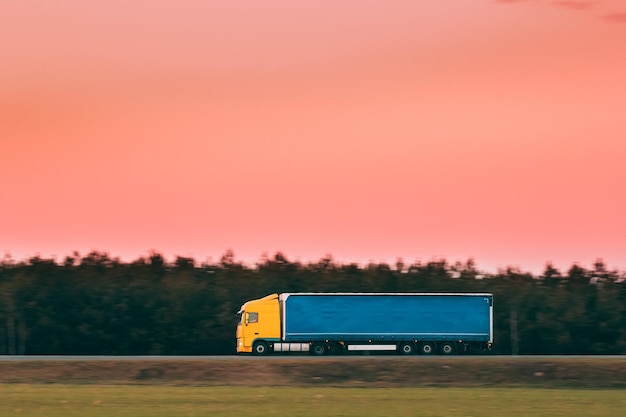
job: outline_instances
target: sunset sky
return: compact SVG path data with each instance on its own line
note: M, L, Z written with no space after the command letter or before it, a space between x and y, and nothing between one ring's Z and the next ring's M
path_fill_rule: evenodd
M442 256L451 262L475 258L478 268L491 273L510 265L539 274L549 260L564 273L574 262L589 268L600 257L611 268L626 269L626 2L622 0L431 0L313 0L109 0L103 3L80 0L3 0L0 11L0 253L21 261L35 255L62 259L73 252L105 251L124 260L134 260L156 249L170 259L177 255L216 261L230 248L238 260L251 264L280 250L291 260L316 261L330 253L337 262L425 262Z

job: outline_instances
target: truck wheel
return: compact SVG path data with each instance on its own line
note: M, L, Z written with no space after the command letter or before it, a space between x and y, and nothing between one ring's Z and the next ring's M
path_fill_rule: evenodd
M411 355L415 353L415 345L410 342L400 343L398 350L400 354L405 355Z
M320 342L316 342L312 344L311 349L311 354L317 356L325 355L327 352L327 347L325 343Z
M435 354L436 350L434 342L425 342L420 344L419 348L419 352L424 355L430 355Z
M452 342L444 342L439 346L441 354L445 355L449 355L453 354L456 350L455 344Z
M258 341L253 343L253 354L258 356L267 355L269 352L269 347L267 343L263 341Z

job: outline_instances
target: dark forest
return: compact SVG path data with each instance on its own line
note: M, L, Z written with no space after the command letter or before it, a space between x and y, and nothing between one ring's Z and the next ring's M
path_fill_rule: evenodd
M19 262L6 257L0 264L0 354L151 355L197 355L234 354L236 313L245 301L280 292L489 292L494 294L494 354L626 354L626 284L623 273L609 269L598 259L590 270L573 264L567 271L559 271L548 264L539 277L511 267L491 275L479 272L473 261L450 263L443 259L420 263L406 264L399 260L394 264L374 263L364 266L337 263L330 256L311 263L290 262L282 252L265 258L253 266L244 265L229 251L216 262L199 263L192 258L178 257L170 263L157 251L131 262L122 262L105 252L92 252L83 256L76 253L61 260L36 257Z

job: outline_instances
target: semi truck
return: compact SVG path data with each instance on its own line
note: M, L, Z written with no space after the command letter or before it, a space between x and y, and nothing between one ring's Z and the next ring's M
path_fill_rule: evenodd
M236 352L263 355L272 353L307 352L314 355L339 354L356 351L387 351L405 355L418 354L426 355L441 354L445 355L490 350L493 343L493 295L486 293L284 293L270 295L244 303L238 312L239 318L236 333Z

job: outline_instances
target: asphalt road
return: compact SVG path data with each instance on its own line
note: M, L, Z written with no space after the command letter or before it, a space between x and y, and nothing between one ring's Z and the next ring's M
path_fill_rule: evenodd
M153 356L149 355L141 356L104 356L56 355L0 355L0 361L9 361L13 362L26 361L147 361L152 361L221 360L287 360L296 358L300 359L315 360L334 358L338 356L313 356L305 354L303 355L270 355L266 356L236 355L194 356ZM413 357L417 357L427 360L442 358L463 360L468 359L508 359L512 360L527 359L555 359L559 358L576 359L625 359L626 355L514 355L458 355L444 356L438 355L426 356L414 355ZM370 358L373 360L380 358L398 358L403 356L395 355L345 355L340 358L348 360L358 358Z

